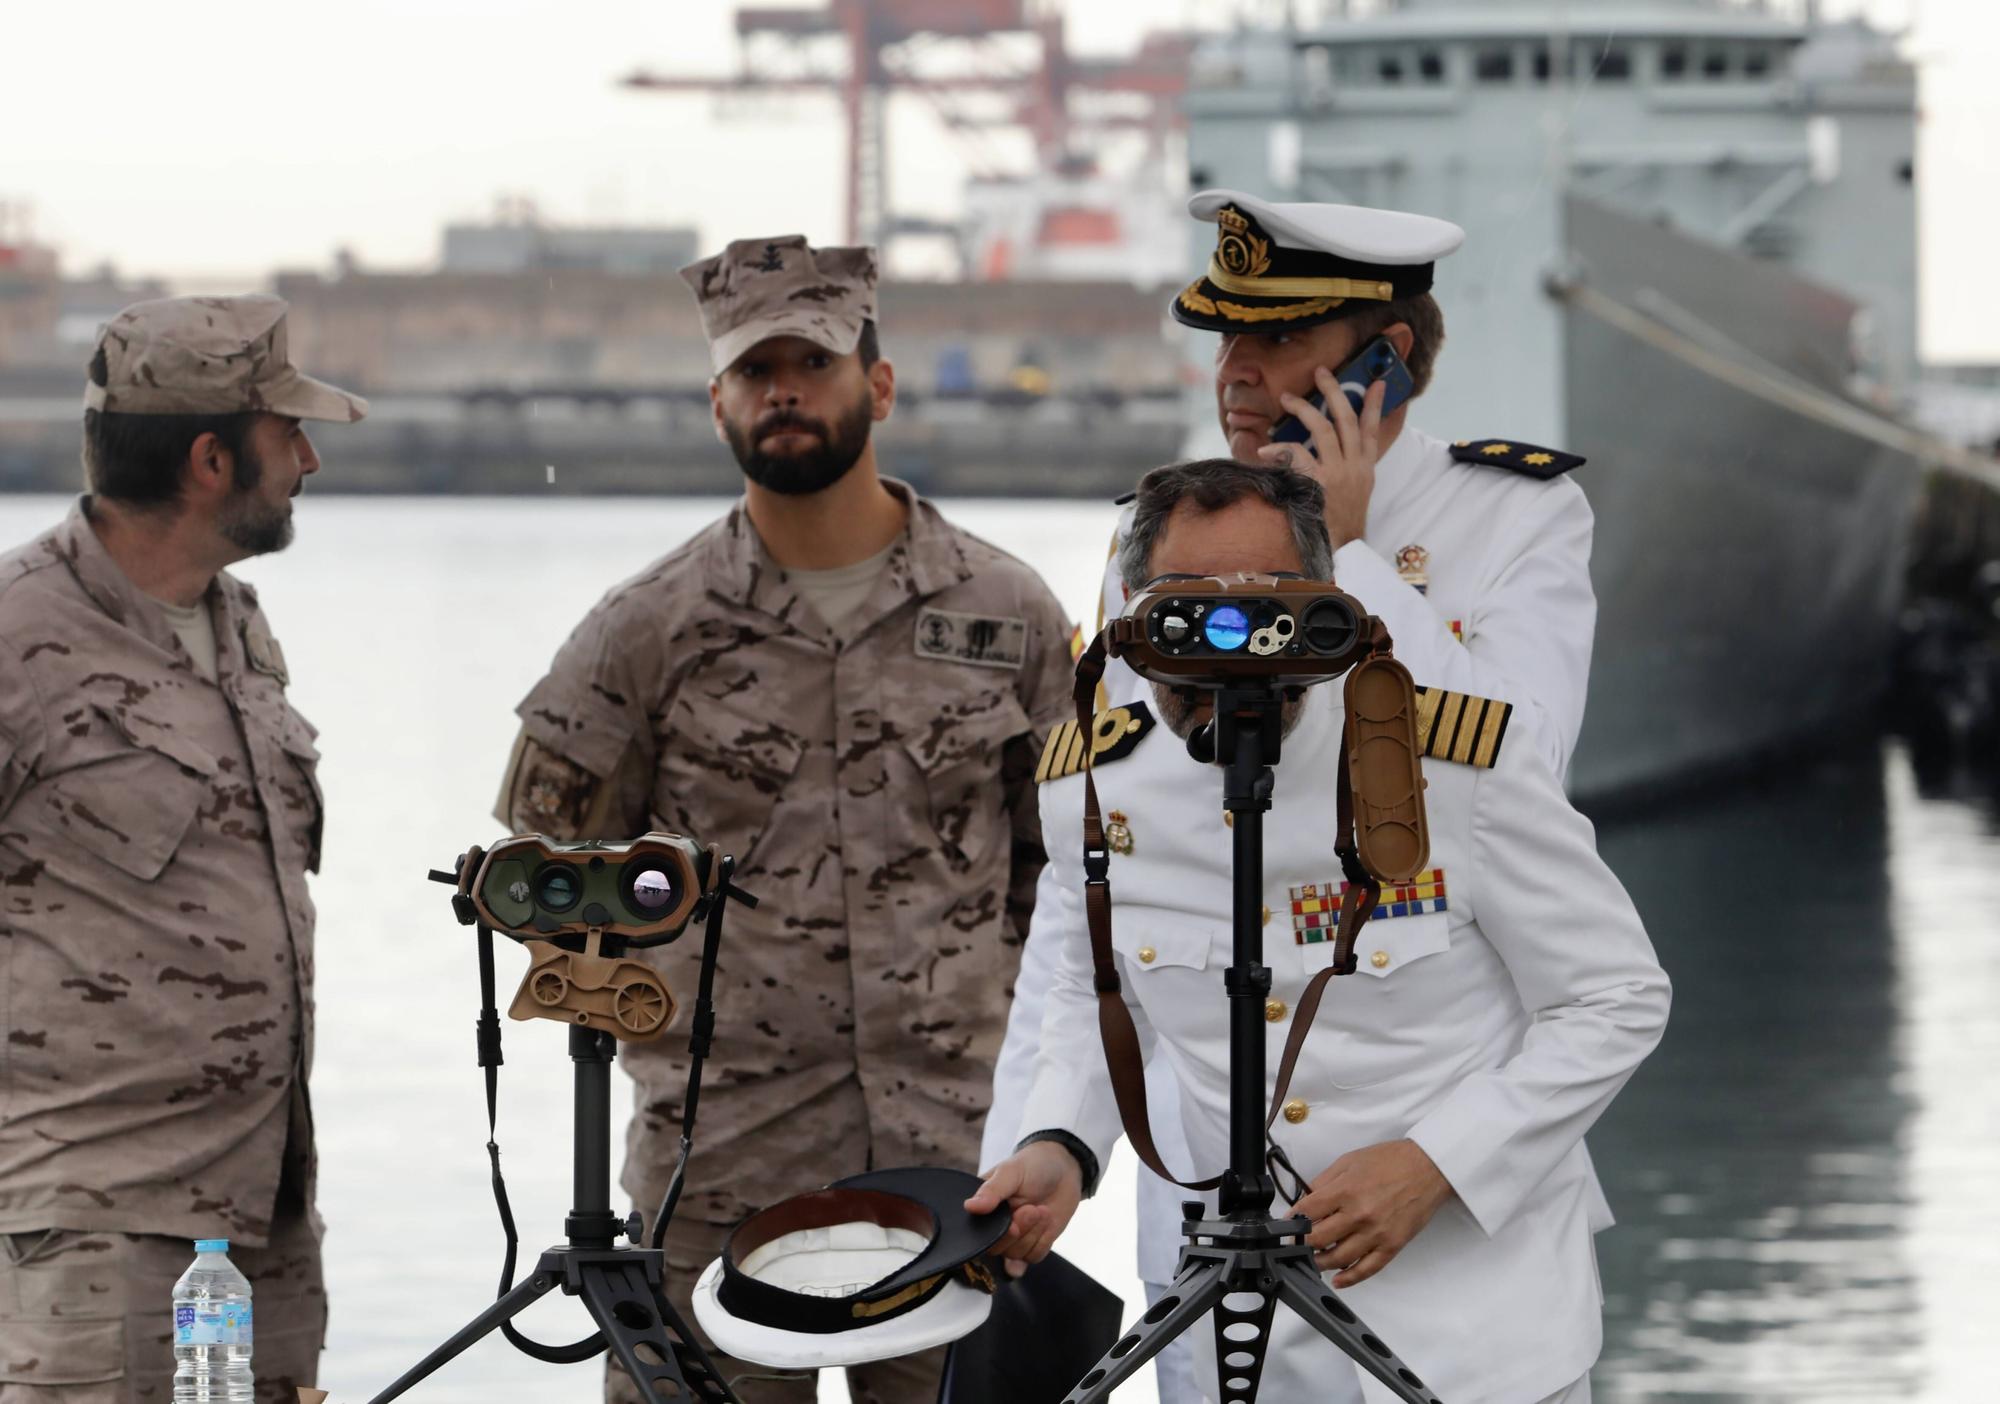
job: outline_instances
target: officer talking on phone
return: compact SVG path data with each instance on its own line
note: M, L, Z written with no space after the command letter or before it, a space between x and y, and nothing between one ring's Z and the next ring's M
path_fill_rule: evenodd
M1309 475L1322 485L1336 582L1386 624L1417 684L1511 701L1514 744L1532 743L1559 779L1565 774L1582 721L1596 610L1588 569L1594 518L1582 491L1566 476L1582 458L1506 437L1450 442L1408 424L1412 404L1430 385L1446 333L1443 311L1432 290L1436 262L1460 247L1465 231L1448 221L1412 213L1328 204L1270 202L1242 192L1216 188L1191 197L1189 214L1216 227L1216 244L1205 270L1175 297L1171 315L1186 325L1217 333L1214 386L1218 419L1234 459ZM1028 941L982 1146L982 1167L994 1166L1014 1150L1030 1081L1055 954ZM1139 1169L1139 1268L1151 1299L1166 1292L1180 1247L1180 1190ZM1178 1099L1164 1058L1148 1069L1148 1092L1157 1143L1173 1164L1179 1144ZM1192 1404L1198 1397L1184 1340L1158 1357L1161 1404ZM1100 708L1145 700L1145 683L1114 661L1101 688ZM1131 527L1129 507L1118 526L1103 584L1102 615L1124 612L1117 548ZM1120 843L1144 845L1149 815L1112 816ZM1609 1227L1610 1211L1592 1189L1591 1226ZM1274 1003L1267 1013L1280 1035L1291 1012Z

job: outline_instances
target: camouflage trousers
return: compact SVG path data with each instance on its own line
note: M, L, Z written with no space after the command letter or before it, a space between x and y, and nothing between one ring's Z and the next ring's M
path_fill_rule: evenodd
M719 1353L695 1320L691 1304L692 1290L701 1272L719 1255L730 1227L676 1219L666 1236L668 1298L743 1404L815 1404L816 1372L779 1370ZM945 1352L942 1347L914 1355L847 1368L846 1376L853 1404L933 1404L939 1392ZM641 1396L632 1379L613 1360L607 1373L606 1404L640 1404ZM0 1404L13 1404L2 1393Z
M193 1258L192 1243L180 1237L60 1230L0 1234L0 1404L168 1404L172 1397L172 1288ZM290 1404L298 1387L315 1384L327 1313L319 1244L305 1215L279 1218L266 1248L231 1247L230 1258L250 1280L254 1296L254 1364L258 1404Z

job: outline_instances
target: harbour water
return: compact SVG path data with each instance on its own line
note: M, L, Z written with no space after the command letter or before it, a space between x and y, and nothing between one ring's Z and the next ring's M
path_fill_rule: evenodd
M1987 1400L2000 1373L2000 1343L1982 1322L2000 1299L2000 989L2000 816L1993 793L1922 784L1900 747L1882 741L1600 828L1601 847L1636 898L1678 991L1669 1036L1591 1139L1621 1226L1599 1239L1608 1314L1598 1397L1615 1401ZM291 551L246 565L287 648L296 703L320 728L329 822L319 901L319 1042L315 1084L332 1326L321 1382L340 1404L363 1400L491 1300L501 1241L488 1190L483 1095L473 1057L474 945L425 873L500 832L489 812L514 726L511 710L575 620L610 585L676 544L722 509L717 500L307 498ZM560 1028L509 1023L499 1134L525 1254L558 1239L568 1199L569 1070ZM1035 564L1078 616L1087 615L1113 509L1073 502L949 503L956 519ZM596 1366L546 1367L489 1341L412 1396L443 1404L596 1398ZM1063 1247L1133 1302L1130 1156L1121 1155ZM56 497L0 497L0 542L22 541L67 510ZM530 1333L555 1341L584 1334L575 1304L558 1297L529 1313ZM510 989L522 959L503 949L500 982ZM1119 1396L1152 1401L1149 1377Z

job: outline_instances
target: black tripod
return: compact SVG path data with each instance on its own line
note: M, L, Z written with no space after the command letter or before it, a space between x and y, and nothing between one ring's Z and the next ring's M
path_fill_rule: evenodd
M617 1041L608 1033L572 1026L568 1052L573 1064L573 1206L564 1223L568 1242L543 1252L531 1274L511 1288L516 1233L500 1173L498 1145L489 1138L495 1194L508 1242L500 1298L369 1402L387 1404L498 1328L519 1351L553 1364L581 1363L609 1348L649 1404L691 1399L720 1404L740 1404L664 1293L664 1252L659 1246L679 1195L691 1152L702 1065L713 1033L712 984L726 903L733 899L754 906L756 901L730 884L734 860L723 856L715 890L709 900L698 994L691 1021L689 1083L683 1110L680 1160L648 1247L616 1245L620 1235L639 1243L642 1225L637 1213L621 1221L610 1206L610 1082ZM569 1345L548 1346L517 1331L511 1319L558 1286L565 1294L579 1297L597 1325L597 1333ZM483 1004L479 1025L480 1064L486 1071L489 1125L493 1123L500 1052L490 929L479 930ZM616 957L624 952L624 941L606 933L601 954Z
M1271 972L1262 960L1263 817L1270 805L1283 731L1283 695L1268 683L1223 687L1214 694L1214 723L1189 744L1199 759L1220 759L1224 765L1224 807L1233 822L1233 960L1223 979L1231 1013L1230 1164L1218 1188L1218 1219L1204 1219L1200 1200L1185 1203L1184 1244L1171 1290L1132 1326L1065 1399L1064 1404L1099 1404L1173 1340L1213 1311L1219 1373L1219 1404L1246 1404L1255 1399L1269 1345L1275 1304L1282 1302L1409 1404L1440 1404L1416 1375L1323 1282L1305 1238L1312 1225L1303 1216L1276 1220L1268 1212L1277 1188L1267 1168L1265 1003L1271 987ZM1241 1293L1261 1298L1254 1310L1236 1310L1224 1300ZM1213 757L1202 756L1212 738Z

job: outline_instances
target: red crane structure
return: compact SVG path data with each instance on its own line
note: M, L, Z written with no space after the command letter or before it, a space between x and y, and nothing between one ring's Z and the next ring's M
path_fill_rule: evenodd
M1116 59L1080 59L1067 50L1061 11L1025 0L828 0L818 8L745 7L734 14L740 58L735 74L709 76L638 71L621 80L626 87L662 92L832 92L842 100L846 138L846 238L885 245L898 236L949 232L933 222L896 216L889 199L886 109L890 93L913 92L931 101L954 133L996 127L1024 130L1032 139L1038 169L1061 172L1085 157L1077 138L1114 127L1145 132L1157 154L1183 122L1181 104L1194 37L1166 32L1147 35L1135 53ZM997 94L1009 99L1003 116L969 114L957 100L969 94ZM1079 93L1124 95L1122 109L1087 112L1071 101ZM836 48L845 50L844 66L826 63ZM1022 35L1033 58L1022 62ZM940 70L941 57L956 61Z

